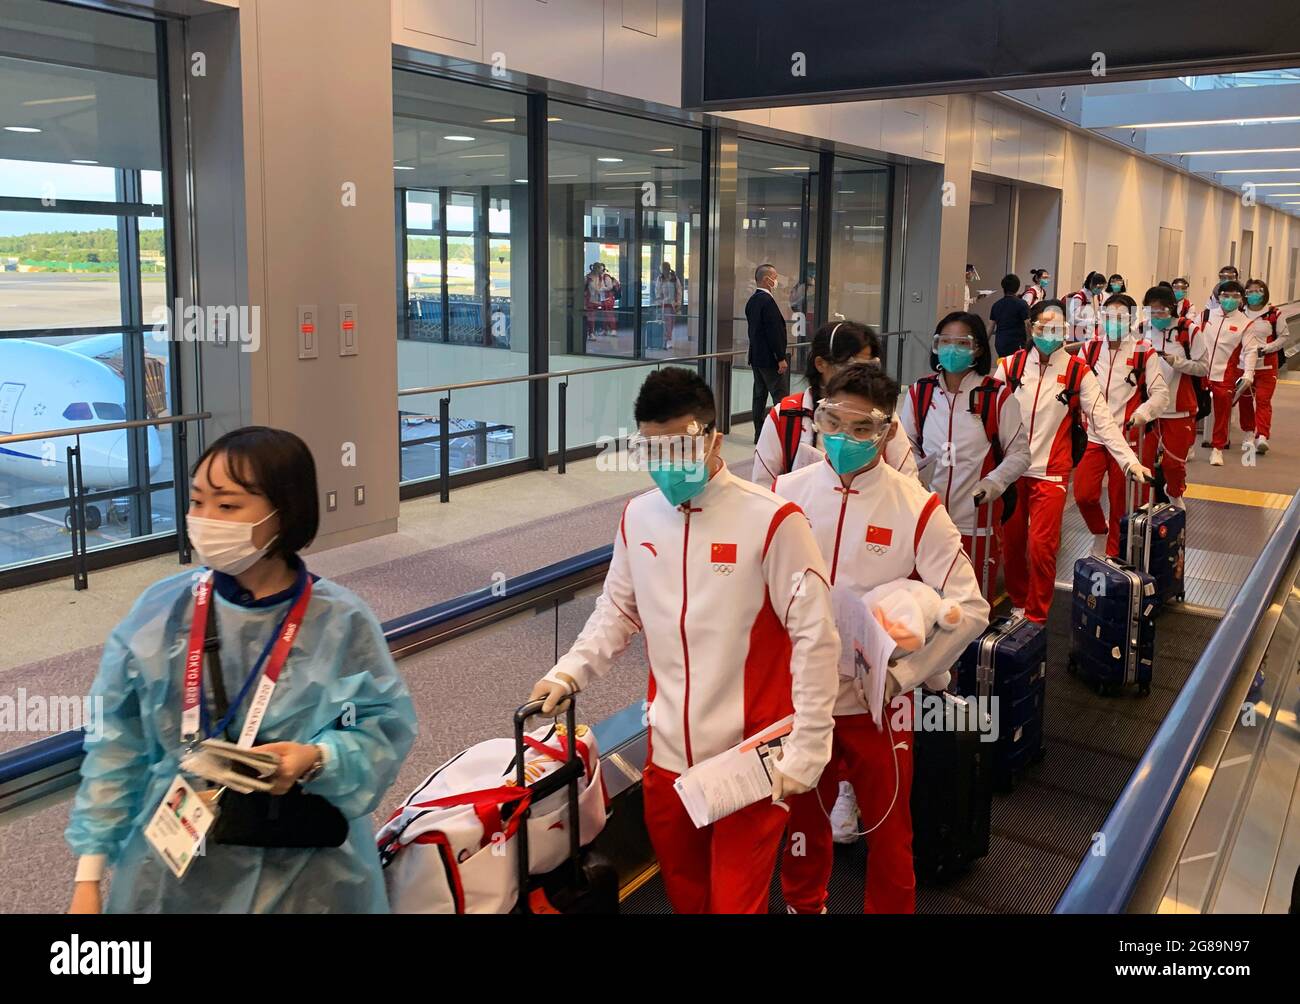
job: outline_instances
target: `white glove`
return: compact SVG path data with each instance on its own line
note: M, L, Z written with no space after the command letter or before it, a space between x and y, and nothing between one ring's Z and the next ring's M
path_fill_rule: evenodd
M1000 497L1004 491L989 479L982 479L977 482L973 495L975 506L990 503Z
M1133 463L1127 469L1127 473L1148 484L1152 484L1154 480L1152 472L1140 463Z
M804 793L810 790L810 786L805 785L783 773L774 765L772 769L772 799L774 803L783 802L786 797ZM783 751L778 751L775 756L775 760L778 764L783 756Z
M576 682L565 673L556 673L557 679L542 678L535 684L529 698L530 702L540 700L544 702L540 714L549 715L562 713L568 710L568 697L577 692Z

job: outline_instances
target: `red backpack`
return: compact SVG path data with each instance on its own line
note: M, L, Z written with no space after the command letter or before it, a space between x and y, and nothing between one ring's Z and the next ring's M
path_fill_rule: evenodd
M800 392L786 396L770 413L773 418L783 452L782 473L790 473L797 452L802 430L802 424L805 419L811 420L814 412L803 407L804 393Z
M1079 404L1079 389L1085 373L1089 371L1087 361L1072 356L1068 362L1065 388L1057 395L1057 399L1068 408L1071 422L1071 451L1073 464L1077 466L1087 449L1087 435ZM1007 368L1009 385L1014 393L1021 385L1029 354L1029 349L1021 349L1016 352Z

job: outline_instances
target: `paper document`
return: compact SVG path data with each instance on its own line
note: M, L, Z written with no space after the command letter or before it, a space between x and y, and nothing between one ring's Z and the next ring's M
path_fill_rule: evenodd
M857 680L875 723L882 722L886 676L890 659L896 650L896 643L880 624L860 596L847 587L837 585L831 590L834 616L841 643L839 674L842 678Z
M793 729L793 716L788 716L754 736L749 737L730 749L691 767L674 782L674 786L689 816L697 828L701 828L772 795L772 766L775 756L782 749L782 741Z
M217 739L207 739L192 753L184 757L181 762L182 771L245 794L257 791L270 791L274 784L274 778L279 766L279 757L273 754L254 752L247 748Z

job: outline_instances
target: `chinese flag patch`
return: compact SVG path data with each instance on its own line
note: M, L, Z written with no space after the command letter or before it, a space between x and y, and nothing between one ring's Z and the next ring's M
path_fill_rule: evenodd
M712 563L729 563L734 564L737 560L737 545L733 543L711 543L711 557L710 559Z
M890 546L892 541L892 529L885 527L878 527L874 525L868 525L865 539L866 543L886 546Z
M1067 383L1067 375L1063 373L1063 374L1058 375L1057 380L1058 384L1062 384L1063 385Z

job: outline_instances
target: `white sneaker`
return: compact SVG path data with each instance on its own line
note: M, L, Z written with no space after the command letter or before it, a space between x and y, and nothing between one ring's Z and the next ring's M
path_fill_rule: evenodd
M1255 449L1257 454L1266 454L1269 448L1269 444L1267 438L1262 436L1256 438Z
M838 796L830 815L833 837L835 843L850 844L859 840L859 813L855 795L852 786L846 781L841 781Z
M1181 510L1186 510L1186 503L1184 497L1170 497L1169 502Z
M1095 557L1104 557L1106 553L1108 538L1108 534L1103 533L1101 534L1093 534L1093 539L1091 555Z
M1223 460L1222 451L1217 448L1212 449L1209 462L1211 466L1223 466Z

